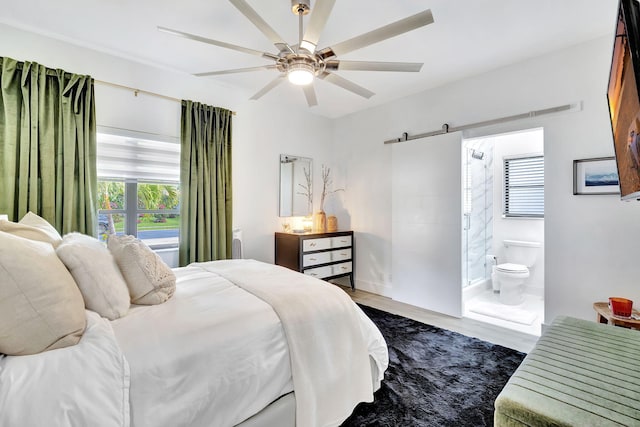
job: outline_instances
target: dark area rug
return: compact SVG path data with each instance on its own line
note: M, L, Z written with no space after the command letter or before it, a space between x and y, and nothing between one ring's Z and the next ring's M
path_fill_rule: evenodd
M524 357L523 353L372 308L360 306L379 328L386 340L389 350L390 364L381 387L375 394L375 402L358 404L351 417L343 423L342 427L381 426L493 426L494 400Z

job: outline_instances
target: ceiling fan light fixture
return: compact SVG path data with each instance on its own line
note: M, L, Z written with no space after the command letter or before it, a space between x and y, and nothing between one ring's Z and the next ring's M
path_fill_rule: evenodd
M366 61L344 61L336 57L406 33L434 22L433 15L429 9L391 23L328 47L318 49L318 42L337 0L314 0L314 10L311 9L311 0L291 0L291 10L298 19L298 45L290 45L248 4L248 0L229 0L229 2L272 42L279 53L274 54L244 47L233 44L159 26L158 30L177 36L215 46L261 57L275 62L270 65L197 73L196 76L210 76L264 70L274 70L279 73L278 77L270 82L249 99L258 99L284 81L285 74L292 85L301 85L309 107L317 105L315 90L311 84L316 77L363 97L369 99L374 93L334 73L339 70L409 72L419 72L423 63ZM303 16L310 16L305 30Z
M287 74L288 79L292 84L297 85L303 86L312 83L315 75L314 69L312 65L304 62L298 62L290 65L288 69Z

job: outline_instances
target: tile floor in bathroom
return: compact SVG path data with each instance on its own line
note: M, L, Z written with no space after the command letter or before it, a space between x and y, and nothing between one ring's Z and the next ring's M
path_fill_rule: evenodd
M544 306L542 297L528 294L524 294L524 302L518 305L507 306L499 303L499 293L494 293L492 289L488 289L481 292L464 303L464 312L463 316L468 318L536 336L540 336L541 332L541 325L544 320ZM535 317L530 325L521 323L524 317ZM492 312L496 314L492 315L487 315L474 312L474 308L482 312ZM521 322L507 320L512 315L520 318Z

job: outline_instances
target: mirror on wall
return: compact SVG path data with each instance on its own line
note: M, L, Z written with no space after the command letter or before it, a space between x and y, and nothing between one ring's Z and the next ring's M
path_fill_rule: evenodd
M304 157L280 154L280 192L279 217L302 216L307 216L312 214L312 159Z

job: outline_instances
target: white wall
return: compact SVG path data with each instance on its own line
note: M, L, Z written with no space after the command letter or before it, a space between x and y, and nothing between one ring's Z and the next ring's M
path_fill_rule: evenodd
M281 228L278 216L279 157L283 153L314 158L314 185L318 195L320 178L320 163L328 164L331 134L331 121L309 113L301 97L301 108L295 111L279 109L260 101L247 101L251 94L218 84L214 79L198 78L188 74L146 65L38 35L0 24L0 55L20 60L34 61L53 68L61 68L74 73L90 74L95 79L141 89L179 99L189 99L237 111L233 121L233 174L234 226L243 228L244 256L270 262L274 259L273 232ZM96 83L96 112L98 125L178 137L180 130L180 106L178 102L144 94L134 95L132 91Z
M270 262L274 262L274 231L281 231L284 219L278 218L279 199L279 154L287 154L312 158L313 163L315 204L319 199L322 186L320 168L321 164L329 164L331 131L331 120L316 117L307 113L302 98L300 111L285 111L267 108L259 103L253 103L242 109L238 109L238 115L235 119L233 163L234 169L233 181L234 189L234 225L242 228L245 245L244 257Z
M440 129L444 122L456 126L581 101L582 111L529 118L506 124L467 131L464 136L473 137L543 127L545 135L545 318L547 323L562 314L594 320L593 301L605 301L609 295L625 296L640 302L640 288L637 284L637 242L640 237L640 204L620 202L616 196L572 196L572 159L613 155L613 149L605 94L608 78L612 41L612 37L603 37L575 47L506 67L336 120L333 149L335 158L341 160L340 170L344 171L344 204L349 211L352 227L357 233L357 286L389 295L393 282L390 272L391 224L390 147L382 144L384 140L399 137L403 131L413 134Z

